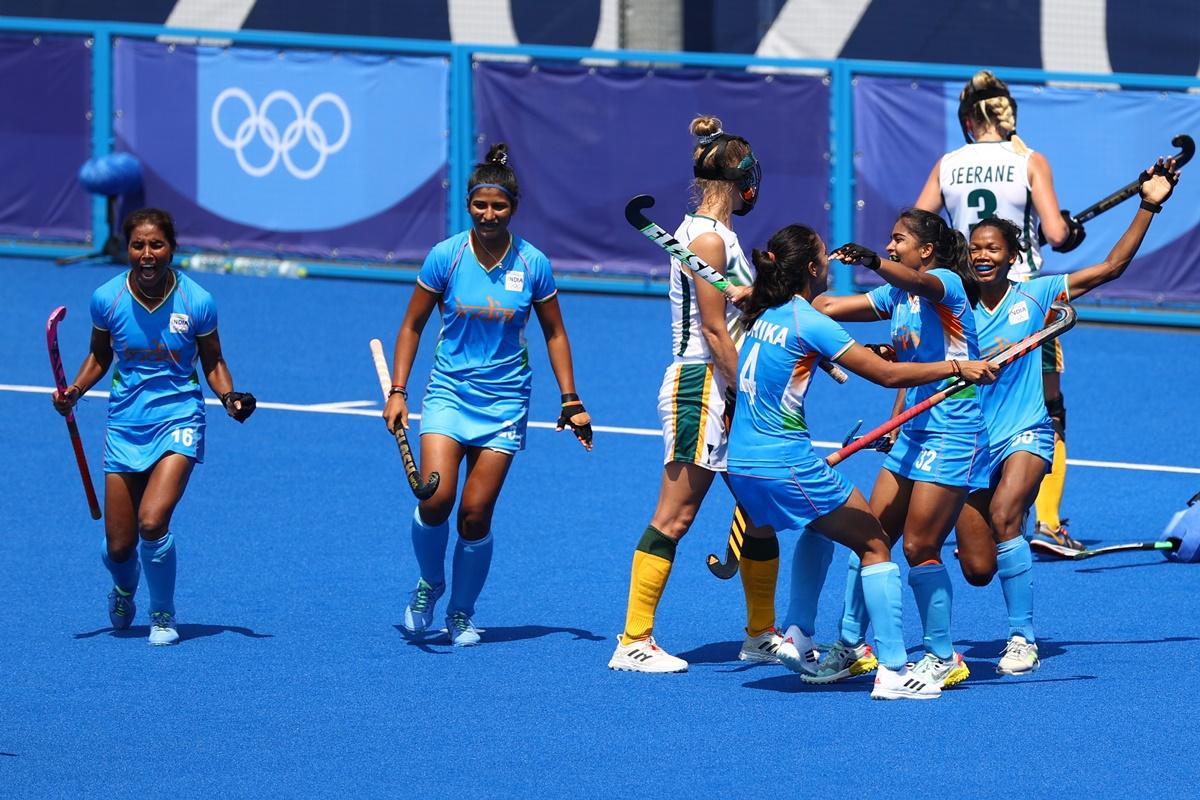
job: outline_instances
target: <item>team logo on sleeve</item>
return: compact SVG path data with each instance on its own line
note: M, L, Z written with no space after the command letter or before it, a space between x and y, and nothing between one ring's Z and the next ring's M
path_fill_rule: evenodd
M524 273L519 271L507 271L505 277L505 287L507 291L520 292L524 290Z
M169 331L173 334L186 334L190 326L189 318L186 314L180 313L171 313L169 321Z
M1008 316L1008 321L1010 325L1020 324L1029 320L1029 312L1025 301L1023 300L1015 304L1009 309Z

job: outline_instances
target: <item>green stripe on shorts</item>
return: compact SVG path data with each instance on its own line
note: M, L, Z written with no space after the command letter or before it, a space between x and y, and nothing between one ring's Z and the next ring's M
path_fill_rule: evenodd
M674 394L673 401L675 420L675 439L672 460L693 463L704 423L702 400L705 386L709 375L709 365L702 363L688 363L679 365L679 377Z

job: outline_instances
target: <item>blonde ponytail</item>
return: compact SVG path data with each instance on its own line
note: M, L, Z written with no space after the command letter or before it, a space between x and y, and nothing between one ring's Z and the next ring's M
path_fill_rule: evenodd
M1033 151L1016 133L1016 120L1015 105L1008 93L1008 86L989 70L981 70L975 74L960 94L960 121L970 120L976 129L990 127L994 127L1001 136L1012 143L1015 152L1023 156ZM991 96L972 104L968 107L964 107L975 93L982 93L990 89ZM995 92L1004 92L1001 96L996 96Z

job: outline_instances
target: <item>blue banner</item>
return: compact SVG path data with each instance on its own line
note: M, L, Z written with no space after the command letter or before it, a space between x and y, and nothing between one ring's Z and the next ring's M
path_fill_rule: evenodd
M1057 196L1062 207L1077 213L1133 180L1156 156L1176 153L1170 142L1180 132L1200 137L1200 95L1170 92L1108 91L1018 85L1010 87L1019 107L1018 127L1023 140L1051 162ZM870 78L858 77L854 95L856 203L855 238L866 246L883 247L899 210L913 204L937 159L964 144L957 118L958 99L963 83ZM1184 179L1164 212L1156 218L1134 262L1121 279L1091 293L1089 297L1175 302L1200 302L1200 183ZM1066 255L1042 248L1045 272L1067 272L1103 261L1127 226L1137 206L1136 198L1086 223L1087 237L1081 246Z
M689 122L700 112L721 117L726 130L748 138L763 167L760 199L753 213L735 220L744 247L763 246L775 230L794 221L810 225L827 238L829 89L820 78L694 70L643 70L562 65L479 62L475 71L475 104L480 158L490 143L504 141L510 145L510 161L521 183L522 197L513 228L548 254L557 269L605 274L664 275L669 261L629 227L622 214L626 201L635 194L651 193L659 202L649 215L672 231L689 207L694 139L688 133Z
M85 38L26 36L0 36L0 151L4 166L0 189L0 235L25 240L89 241L91 236L91 200L76 180L78 171L90 154L91 134L91 54Z
M442 58L415 58L244 48L187 47L119 39L115 44L114 71L118 145L142 159L147 177L147 201L175 212L183 243L204 248L276 250L325 257L355 257L388 261L421 259L430 245L445 236L448 108L448 62Z

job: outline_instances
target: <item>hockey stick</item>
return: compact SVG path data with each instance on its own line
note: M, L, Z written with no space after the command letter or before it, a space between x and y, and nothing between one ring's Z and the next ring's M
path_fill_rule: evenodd
M1181 540L1173 536L1165 540L1152 542L1132 543L1106 546L1093 549L1075 549L1037 539L1029 540L1030 548L1039 553L1061 559L1070 560L1081 560L1113 553L1135 551L1175 551L1179 549Z
M960 377L940 391L882 424L850 444L830 455L826 460L830 466L834 466L924 412L971 385L966 379ZM1056 301L1050 308L1058 315L1047 327L1029 336L989 359L991 363L1002 367L1067 331L1076 323L1076 312L1070 305Z
M633 197L626 205L625 214L628 223L661 248L688 268L693 274L709 283L732 299L730 290L733 285L721 274L689 249L663 228L647 218L643 212L655 204L654 197L644 194ZM848 379L847 374L837 366L826 360L821 360L820 367L839 383L845 383Z
M437 471L431 473L427 482L422 485L420 472L415 462L403 425L398 421L395 430L395 436L408 482L413 493L419 500L427 499L434 494L440 482L440 475ZM378 339L371 339L370 346L385 405L389 396L391 388L391 373L383 349L382 342Z
M1069 223L1080 225L1113 208L1138 193L1146 173L1142 173L1138 178L1075 215L1063 210L1062 214ZM1184 134L1178 134L1171 141L1172 146L1180 148L1180 152L1173 157L1177 168L1182 166L1191 160L1195 152L1195 144L1191 136ZM1047 243L1040 226L1038 233L1039 246Z
M709 554L706 559L707 565L713 575L720 579L725 580L732 578L738 572L740 563L740 554L743 546L747 519L746 513L739 503L735 507L727 543L727 549L725 561L721 561L716 554Z
M102 516L100 506L87 463L76 421L72 410L65 415L66 422L92 519L98 520ZM66 315L66 306L60 306L52 312L47 322L47 343L50 362L56 386L60 396L65 395L68 389L59 348L57 330L58 325Z

